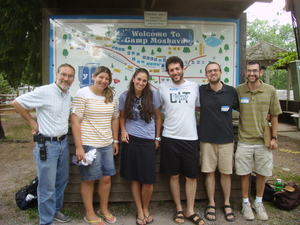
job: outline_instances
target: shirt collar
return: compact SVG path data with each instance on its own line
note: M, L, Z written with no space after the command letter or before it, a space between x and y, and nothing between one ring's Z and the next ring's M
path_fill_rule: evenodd
M227 90L227 88L225 84L221 81L222 85L222 88L216 92L226 92ZM206 87L206 91L215 91L210 88L210 84L208 83Z
M264 88L265 86L263 81L261 80L260 81L259 79L260 85L256 91L252 91L248 86L248 84L247 86L248 82L249 81L245 82L244 88L244 92L255 92L253 93L258 92L264 92Z
M67 95L68 95L69 91L68 89L66 92L64 92L59 88L55 82L53 83L54 89L56 92L57 93L61 96L64 97Z

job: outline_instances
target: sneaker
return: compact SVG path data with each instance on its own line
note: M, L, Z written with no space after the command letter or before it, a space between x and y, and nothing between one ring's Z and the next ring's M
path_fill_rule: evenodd
M251 207L251 206L249 202L247 203L242 203L242 210L241 212L244 218L244 219L249 220L254 220L255 218L252 210Z
M258 202L260 203L254 203L253 202L252 207L256 212L258 219L265 221L269 219L264 206L262 202Z
M63 223L69 222L70 221L70 217L66 215L65 215L59 211L60 212L58 212L55 214L53 219L58 222Z

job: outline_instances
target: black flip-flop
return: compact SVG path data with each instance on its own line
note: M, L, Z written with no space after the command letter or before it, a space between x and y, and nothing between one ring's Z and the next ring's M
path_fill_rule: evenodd
M150 224L154 222L154 221L153 217L149 214L149 216L144 216L144 221L145 219L146 224ZM152 217L152 220L151 221L147 221L150 216Z

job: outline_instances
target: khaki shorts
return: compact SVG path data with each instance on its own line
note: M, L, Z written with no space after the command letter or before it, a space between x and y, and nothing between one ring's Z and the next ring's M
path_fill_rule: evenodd
M237 146L237 149L235 155L235 164L236 174L239 175L246 175L251 173L253 164L254 164L254 171L259 174L263 176L272 176L273 164L273 157L272 150L271 150L267 147L262 144L247 144L239 142Z
M214 172L218 166L219 173L228 174L232 174L233 162L233 153L234 145L233 143L221 144L216 144L210 143L200 142L200 156L201 170L203 173L207 173Z

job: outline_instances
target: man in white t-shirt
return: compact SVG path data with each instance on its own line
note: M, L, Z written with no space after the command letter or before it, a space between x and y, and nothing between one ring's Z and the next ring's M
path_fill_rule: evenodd
M166 70L172 81L170 82L164 82L159 85L158 90L162 106L165 110L165 116L161 144L161 150L160 173L170 176L170 188L176 207L176 213L174 217L174 221L181 224L186 219L191 221L195 224L200 225L204 224L204 220L194 213L194 206L197 184L196 178L199 168L199 146L196 123L195 113L195 109L200 107L198 86L197 83L186 80L182 77L184 76L183 62L178 56L172 56L167 59L166 64ZM180 195L180 186L179 179L181 173L186 179L186 188L187 208L185 214L182 207Z

